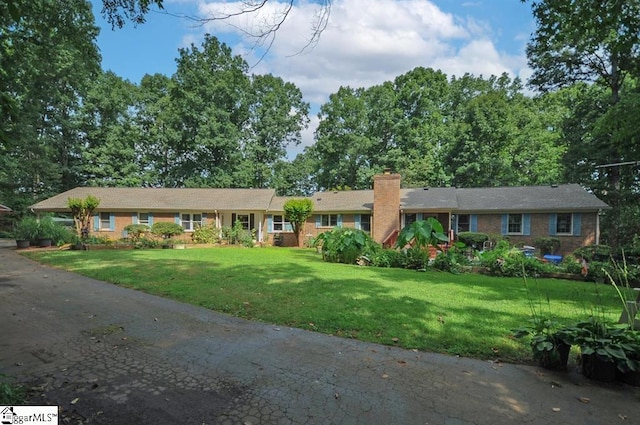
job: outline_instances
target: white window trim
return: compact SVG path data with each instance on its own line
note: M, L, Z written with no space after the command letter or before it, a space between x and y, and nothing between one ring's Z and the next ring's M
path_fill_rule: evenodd
M111 213L109 212L100 212L99 215L99 231L111 231ZM104 226L103 215L106 215L106 226Z
M319 228L333 228L338 226L338 222L339 222L338 218L339 214L320 214L320 224ZM324 225L323 222L323 218L325 217L329 218L328 219L328 225ZM330 223L332 222L331 217L335 217L335 226Z
M197 213L185 212L179 214L180 220L180 224L182 227L184 232L194 232L197 228L194 224L198 224L200 228L202 225L202 218L203 214L201 213ZM200 215L200 221L194 221L194 215ZM186 229L184 225L186 221L187 222L190 223L190 229ZM187 215L189 216L189 220L187 221L183 220L183 215Z
M149 226L149 217L150 213L146 212L138 212L137 215L137 224L143 224ZM141 214L146 214L147 216L147 220L142 220L141 218Z
M524 214L507 214L507 235L524 235ZM520 217L520 231L518 232L514 232L510 231L510 223L509 223L511 216L517 216L519 215Z
M273 215L272 216L272 229L273 233L292 233L292 230L287 230L287 225L291 227L292 229L292 226L290 222L285 219L285 215L283 214L275 214ZM277 230L276 228L276 224L281 224L282 226L282 230ZM282 217L282 221L276 221L276 217Z

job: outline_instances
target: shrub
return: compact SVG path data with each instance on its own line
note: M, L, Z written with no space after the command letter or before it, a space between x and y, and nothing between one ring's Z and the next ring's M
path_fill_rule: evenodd
M534 244L538 247L543 255L549 254L552 255L556 254L560 250L561 242L559 238L553 237L539 237L534 240Z
M395 268L405 268L407 263L407 257L405 252L400 250L394 249L380 249L373 253L371 257L371 265L376 267Z
M578 258L571 254L564 256L560 265L560 266L566 273L579 274L582 272L582 263Z
M195 230L192 235L192 239L194 243L201 244L209 244L218 243L220 240L220 230L212 224L201 227Z
M463 267L471 263L462 250L464 246L460 241L446 251L440 252L433 261L432 267L439 270L455 273L460 273Z
M14 235L17 240L34 240L38 238L38 222L36 218L31 216L26 216L19 221L16 225L14 231Z
M507 241L499 241L494 250L485 252L480 256L481 265L489 269L492 274L514 277L535 276L539 274L556 270L554 266L543 262L533 257L528 257L519 249L511 247Z
M362 230L350 228L336 227L330 231L322 233L315 238L314 245L321 246L323 259L330 262L337 262L351 264L355 263L358 258L364 255L370 259L374 258L376 253L380 248L378 244L372 240L370 236Z
M406 261L405 268L409 269L418 270L426 269L429 263L429 250L424 250L418 247L411 247L405 251L406 257Z
M156 248L160 247L160 242L157 240L145 237L141 237L138 241L135 242L134 247L137 248Z
M475 249L480 249L485 241L489 241L489 235L485 233L473 232L459 232L458 235L458 241L464 244L465 246L474 248Z
M150 231L149 226L142 224L128 224L124 229L127 233L130 239L135 243L142 237Z
M179 224L171 222L157 222L152 225L151 232L155 235L160 236L165 239L182 234L184 229Z
M591 263L593 261L609 261L611 257L612 251L610 246L604 245L590 245L588 246L584 246L579 248L574 251L574 255L579 258L584 258L587 262Z

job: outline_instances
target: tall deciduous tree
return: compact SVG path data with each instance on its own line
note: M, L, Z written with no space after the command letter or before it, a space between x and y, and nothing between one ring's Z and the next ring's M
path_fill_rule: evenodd
M346 188L355 189L369 188L370 184L368 172L371 168L371 159L369 155L373 142L369 135L367 104L364 95L364 89L353 89L349 87L340 87L339 91L329 96L329 101L322 106L319 114L320 122L315 134L316 142L310 154L314 157L318 167L316 177L318 186L324 189Z
M139 171L142 175L142 186L161 187L176 187L182 182L182 177L178 175L178 168L173 166L179 161L180 134L181 129L176 123L176 113L173 108L171 97L172 88L174 83L171 78L161 74L144 75L139 87L136 108L136 124L140 131L140 144L145 147L139 152L141 164Z
M2 122L3 132L6 136L0 143L0 179L0 196L16 210L21 211L31 203L77 185L81 137L78 131L77 115L82 96L99 71L100 57L95 42L98 33L89 3L82 0L57 1L53 0L35 0L19 3L19 19L15 21L10 14L0 13L0 86L5 94L12 99L12 118Z
M248 67L245 61L239 56L234 56L230 48L210 35L206 35L201 48L194 46L179 50L178 67L173 79L171 98L176 120L171 124L180 135L175 148L175 162L172 166L177 167L177 185L197 186L230 187L235 185L233 173L242 160L241 149L241 138L243 128L248 119L249 111L247 99L250 87L250 83L246 74Z
M247 98L249 109L248 119L244 126L242 137L242 145L245 176L248 180L242 185L257 188L268 187L273 180L273 169L276 162L286 156L287 148L291 146L297 146L301 141L301 130L307 127L309 104L303 101L302 94L294 84L284 81L280 78L268 75L253 75Z
M300 236L306 221L313 214L313 201L308 198L302 198L300 199L290 199L285 202L283 206L286 220L291 223L296 239L297 245L301 247L302 240Z
M579 82L594 83L604 91L596 94L597 88L583 88L582 92L591 91L596 97L592 99L580 98L575 108L583 111L583 117L577 112L567 124L570 129L567 133L573 140L566 158L568 174L583 175L581 183L594 188L613 209L606 214L616 216L621 208L631 201L636 203L637 184L634 178L625 178L625 174L635 174L636 170L614 165L638 160L638 141L635 120L625 119L637 111L638 91L637 81L640 76L640 0L543 0L530 2L537 22L537 28L527 48L527 54L534 73L530 82L533 86L545 90L569 86ZM612 238L608 243L617 243L617 238ZM602 188L602 181L606 181L606 188Z
M127 186L131 187L140 186L142 182L142 176L139 158L139 152L143 152L144 148L138 144L140 139L140 132L135 123L134 109L138 87L109 71L101 74L84 98L82 106L82 126L85 139L82 158L84 175L87 184L101 186Z

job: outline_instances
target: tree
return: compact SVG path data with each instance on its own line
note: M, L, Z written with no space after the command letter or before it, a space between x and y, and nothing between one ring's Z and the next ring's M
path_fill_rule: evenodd
M82 97L98 73L100 57L95 42L98 33L89 3L82 0L62 2L51 0L12 2L19 7L19 19L15 20L7 13L0 13L0 86L6 98L10 98L12 112L9 117L3 115L0 125L5 136L0 143L0 196L18 212L23 212L30 203L78 185L81 139L78 129L77 117Z
M308 116L309 104L303 101L301 92L293 83L284 82L281 78L268 75L252 75L248 97L249 113L242 137L242 146L244 157L244 162L249 170L247 186L257 188L268 187L272 179L273 169L276 162L286 157L286 147L299 145L301 141L301 130L307 126L309 120Z
M192 186L227 187L238 186L234 180L234 172L241 163L242 155L240 142L243 128L249 117L247 97L249 92L250 83L246 73L249 65L239 56L233 56L230 48L210 35L205 35L201 49L192 44L190 48L180 49L177 70L172 79L172 86L170 96L174 113L171 124L173 129L178 134L178 138L173 146L175 158L174 164L176 179L175 186Z
M340 187L348 187L352 189L366 189L370 187L371 166L369 153L373 142L368 135L368 126L367 107L364 95L364 89L353 89L349 87L340 87L337 93L330 95L329 101L321 106L319 116L320 122L315 134L316 142L309 152L314 158L318 167L316 177L319 188L332 189Z
M307 198L303 198L299 199L289 199L284 203L283 207L285 214L285 219L291 223L296 238L297 246L300 247L302 242L301 233L304 227L305 222L312 215L313 209L313 201Z
M447 132L445 145L447 174L451 175L454 185L469 187L543 184L558 183L562 176L561 159L565 150L558 130L559 120L553 105L549 99L532 99L521 94L521 82L504 74L499 77L493 76L486 80L467 76L452 83L449 111L447 115Z
M100 205L100 200L93 195L89 195L83 199L81 198L68 198L67 203L68 208L70 209L73 217L77 235L83 237L87 237L89 230L91 217L94 210Z
M533 14L537 22L537 28L527 48L529 62L534 71L529 84L542 90L551 90L584 82L596 85L578 85L579 102L575 104L576 112L567 122L567 135L572 141L565 160L568 175L583 177L579 182L589 187L600 188L599 194L612 208L606 215L617 218L629 202L637 202L636 170L609 164L622 164L638 160L638 136L634 117L638 110L638 80L640 76L640 0L542 0L531 2ZM616 244L621 239L615 236L607 243ZM586 92L592 92L596 97L581 97Z
M147 75L143 77L139 87L136 108L136 125L140 130L140 145L144 146L140 155L140 172L143 186L158 187L175 187L181 185L182 178L178 173L178 167L173 166L180 160L181 153L180 148L181 129L175 122L179 118L171 98L174 83L171 78L161 74Z
M109 71L98 77L83 100L81 117L84 142L82 152L82 174L90 185L103 186L121 186L136 187L142 184L142 176L140 171L145 169L139 160L139 152L144 152L148 147L139 145L140 131L136 124L133 109L136 104L138 87Z
M527 54L530 65L534 70L530 82L533 86L543 90L567 86L579 81L592 81L610 88L613 104L619 100L619 92L627 75L637 75L640 70L640 0L531 0L533 15L537 22L537 28L527 48Z

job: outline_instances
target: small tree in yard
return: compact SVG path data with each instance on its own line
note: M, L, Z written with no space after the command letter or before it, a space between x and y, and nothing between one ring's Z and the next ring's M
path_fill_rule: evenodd
M68 198L67 203L68 208L70 209L73 216L76 231L79 236L84 237L88 236L89 223L94 210L97 208L100 203L99 199L92 195L88 195L85 199L77 198Z
M285 214L285 219L291 223L296 238L297 246L300 247L302 241L300 236L305 222L312 215L313 209L313 203L310 199L302 198L300 199L290 199L284 203L283 207Z
M183 230L182 226L176 223L170 222L157 222L152 225L151 232L155 235L162 237L164 239L169 239L175 236L182 234Z

